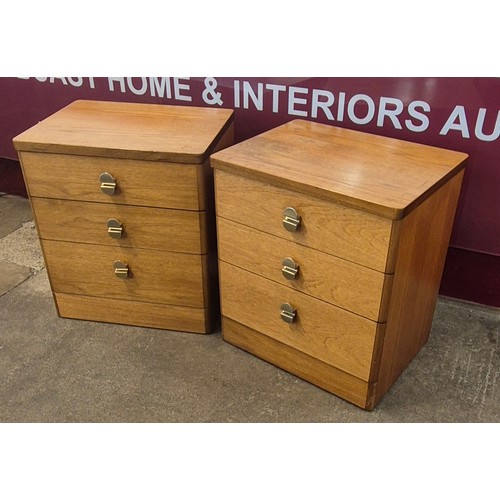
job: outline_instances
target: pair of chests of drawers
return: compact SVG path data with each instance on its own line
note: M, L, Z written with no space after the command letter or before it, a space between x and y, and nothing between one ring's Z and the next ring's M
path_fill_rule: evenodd
M21 152L20 155L52 288L60 316L197 332L210 331L209 255L207 231L206 180L207 164L189 164L45 153Z
M217 222L222 315L233 327L238 323L275 340L284 345L356 378L366 387L376 374L376 365L386 323L394 270L391 241L393 222L389 219L242 176L216 169ZM245 348L252 350L251 341ZM276 357L287 355L284 351Z

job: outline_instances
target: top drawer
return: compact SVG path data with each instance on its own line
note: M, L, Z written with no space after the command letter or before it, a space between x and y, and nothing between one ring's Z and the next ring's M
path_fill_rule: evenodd
M198 182L203 176L203 164L181 164L166 162L147 161L45 153L19 152L21 163L30 196L73 200L92 201L107 203L173 208L189 210L204 210L203 182ZM115 179L116 187L114 194L107 194L101 191L100 175L107 172Z
M216 169L216 185L217 215L300 244L331 254L376 270L388 273L393 272L390 243L393 221L379 216L296 192ZM290 232L283 226L283 212L288 207L293 207L301 219L296 231Z

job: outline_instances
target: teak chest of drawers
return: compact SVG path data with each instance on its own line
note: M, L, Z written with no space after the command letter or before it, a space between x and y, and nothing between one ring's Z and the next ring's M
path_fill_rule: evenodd
M209 154L233 143L233 114L232 110L116 102L76 101L14 138L14 143L19 155L58 313L64 317L203 333L209 333L218 314L215 227L213 199L213 173L209 165Z
M373 408L428 339L467 155L451 151L300 120L295 120L212 155L211 163L215 170L216 204L223 336L225 340L315 384L365 409Z

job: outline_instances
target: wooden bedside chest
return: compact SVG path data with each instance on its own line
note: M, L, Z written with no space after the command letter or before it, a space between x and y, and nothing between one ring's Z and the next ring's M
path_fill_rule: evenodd
M218 314L217 291L217 268L213 195L213 173L209 165L209 154L233 143L233 110L176 106L88 101L76 101L14 138L31 202L58 314L65 317L202 333L209 333Z
M467 155L437 148L300 120L295 120L212 155L211 163L215 170L216 199L223 337L226 341L305 379L365 409L373 408L428 339Z

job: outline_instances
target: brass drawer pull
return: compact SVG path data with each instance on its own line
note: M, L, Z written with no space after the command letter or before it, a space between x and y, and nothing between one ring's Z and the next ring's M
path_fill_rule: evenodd
M285 229L291 232L296 232L299 227L301 221L300 217L295 209L291 207L287 207L283 213L283 225Z
M116 277L122 279L126 279L130 278L130 272L127 264L122 263L124 262L119 261L115 261L114 264L114 272Z
M281 313L281 319L286 322L288 323L292 323L295 321L296 317L296 309L292 308L294 307L288 303L284 303L280 305Z
M116 219L112 218L107 221L108 233L108 235L113 238L118 239L122 238L124 234L123 230L122 223Z
M100 175L99 179L100 183L100 188L102 192L108 195L114 195L116 191L117 186L115 178L110 174L106 172L105 172Z
M294 261L292 258L285 258L282 262L282 273L284 277L288 280L292 280L296 279L299 271L299 267Z

